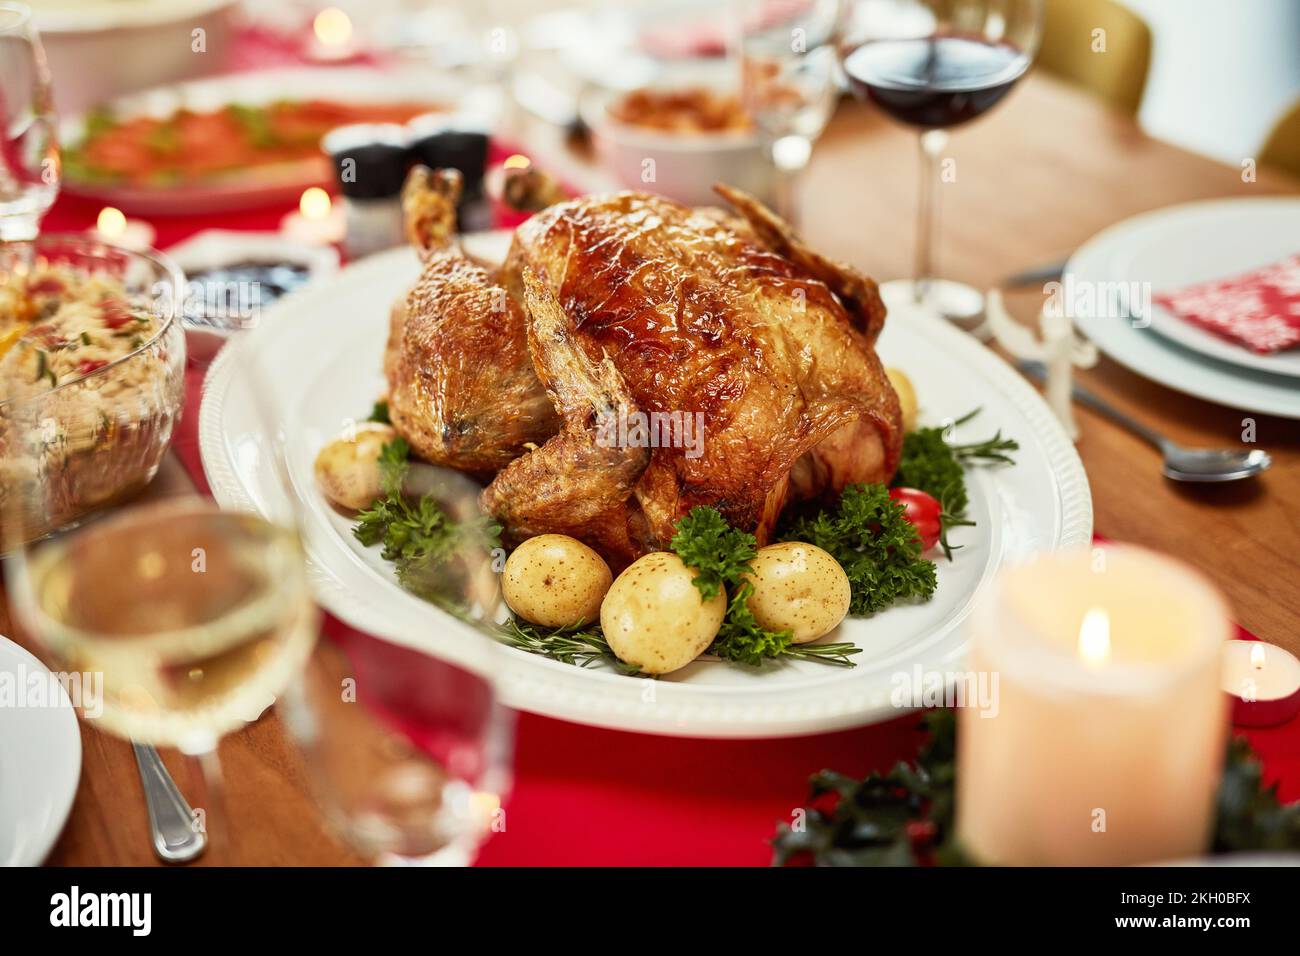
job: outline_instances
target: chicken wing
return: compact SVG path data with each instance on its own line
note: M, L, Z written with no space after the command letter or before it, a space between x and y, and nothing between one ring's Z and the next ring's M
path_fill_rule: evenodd
M467 258L451 237L460 177L416 167L402 192L408 236L425 261L420 277L404 301L393 305L385 361L390 419L397 430L423 459L487 479L532 446L545 442L559 427L557 414L533 368L522 307L488 270Z

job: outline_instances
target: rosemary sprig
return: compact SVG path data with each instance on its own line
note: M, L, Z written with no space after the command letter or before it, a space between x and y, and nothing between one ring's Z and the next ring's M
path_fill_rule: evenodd
M513 617L499 628L501 640L507 645L568 664L586 668L602 662L610 664L624 674L635 675L640 673L640 668L624 662L617 658L597 625L574 625L557 629L545 628Z
M969 422L982 411L982 406L975 409L944 427L943 437L948 446L959 461L979 461L987 463L999 463L1012 464L1016 462L1006 453L1019 450L1019 443L1013 438L1003 438L1000 429L990 438L983 441L963 444L954 444L948 441L956 427Z
M844 667L856 666L853 661L849 660L849 656L861 653L863 649L849 642L839 642L826 644L813 643L800 645L790 644L780 656L798 660L809 660Z
M950 507L948 494L939 495L941 512L939 517L940 529L939 544L947 560L951 561L955 550L961 549L962 545L952 545L948 539L948 533L952 528L961 527L975 527L976 521L965 518L964 514L958 514Z

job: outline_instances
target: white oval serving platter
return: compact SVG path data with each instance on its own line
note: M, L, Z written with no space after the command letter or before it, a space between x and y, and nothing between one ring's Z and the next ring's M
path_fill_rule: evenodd
M1016 466L975 469L969 473L970 511L977 527L959 529L953 540L962 546L951 563L939 558L937 593L928 604L895 607L870 619L848 619L827 640L852 640L864 649L851 669L798 661L756 669L702 660L657 681L624 676L609 669L576 667L504 647L498 659L500 694L515 708L597 726L680 736L748 738L809 734L871 723L900 714L890 695L903 673L953 670L965 651L961 626L976 597L999 566L1042 551L1085 546L1091 540L1092 508L1087 479L1076 451L1036 391L1004 362L976 341L940 320L909 315L888 322L878 348L887 365L902 367L916 383L925 422L952 420L980 405L982 412L957 432L964 441L986 437L997 429L1021 442ZM362 260L331 279L286 298L264 314L260 327L220 354L207 376L200 416L200 452L214 494L221 506L266 511L276 492L273 458L283 448L294 489L304 505L306 543L316 595L325 608L351 625L388 640L453 658L486 636L399 588L377 548L365 549L350 535L350 521L330 508L313 484L312 465L317 450L351 421L365 417L384 388L381 366L391 303L418 275L416 254L401 248ZM278 409L279 435L271 435L255 405L243 349L256 352Z

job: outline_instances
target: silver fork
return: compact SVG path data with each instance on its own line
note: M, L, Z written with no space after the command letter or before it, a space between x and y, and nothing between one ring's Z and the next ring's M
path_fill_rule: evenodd
M151 745L132 742L133 749L145 795L154 850L163 861L171 863L189 862L202 853L207 843L206 834L194 826L193 811L177 787L155 747Z

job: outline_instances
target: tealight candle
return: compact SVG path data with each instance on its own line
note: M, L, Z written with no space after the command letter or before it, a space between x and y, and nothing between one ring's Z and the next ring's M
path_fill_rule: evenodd
M353 41L353 25L347 13L336 7L329 7L320 11L314 18L312 28L312 36L306 51L307 58L322 63L334 63L354 59L358 54L358 50Z
M980 862L1015 865L1120 865L1196 856L1207 848L1228 726L1226 700L1220 687L1220 653L1231 627L1223 599L1201 576L1174 560L1132 546L1111 546L1087 552L1061 552L1001 572L970 616L970 668L998 676L994 706L960 710L958 732L957 837L964 850Z
M129 219L116 207L104 207L98 215L96 225L92 232L98 240L136 251L149 249L155 240L156 232L152 225L142 220Z
M300 197L299 210L286 216L281 223L281 232L289 239L315 245L327 245L341 242L346 236L346 223L343 209L335 206L328 192L319 187L310 187Z
M1259 641L1231 640L1224 645L1222 659L1222 686L1232 702L1232 719L1235 724L1252 727L1270 726L1286 722L1300 713L1300 660L1281 647Z

